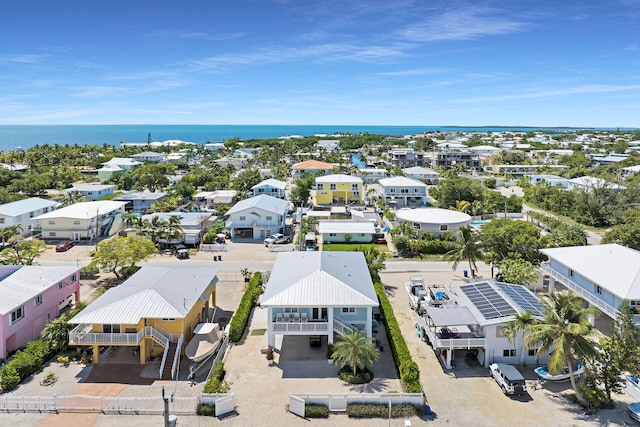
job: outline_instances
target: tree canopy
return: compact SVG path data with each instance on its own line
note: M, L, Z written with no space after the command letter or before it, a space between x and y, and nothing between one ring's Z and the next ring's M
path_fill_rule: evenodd
M152 241L144 237L121 237L119 236L102 241L96 245L96 251L89 266L104 271L112 272L118 280L121 278L120 271L124 268L133 267L136 263L145 259L150 255L157 252L155 245Z

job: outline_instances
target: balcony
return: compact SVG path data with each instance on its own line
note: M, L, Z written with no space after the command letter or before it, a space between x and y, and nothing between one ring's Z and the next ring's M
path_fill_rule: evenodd
M303 322L273 321L273 332L298 333L302 334L311 333L327 333L328 329L328 322Z
M486 346L486 339L475 334L467 334L463 333L459 334L453 334L450 332L444 333L444 327L439 331L434 330L435 328L429 327L423 317L416 317L414 321L421 333L425 333L423 340L428 339L433 349L446 349L450 350L461 349L470 349L477 348L484 349ZM452 331L456 328L451 328L446 331Z
M105 346L116 345L138 345L145 336L150 336L162 343L170 341L171 335L166 336L151 327L146 327L136 332L118 333L101 333L91 332L93 325L89 324L81 324L69 332L69 344L74 345L101 345Z
M589 292L580 286L575 282L569 278L552 269L548 263L544 263L540 265L540 269L544 274L549 276L568 289L580 295L585 301L601 310L605 314L614 320L617 315L617 309L603 301L596 295ZM640 318L634 318L637 325L640 320Z

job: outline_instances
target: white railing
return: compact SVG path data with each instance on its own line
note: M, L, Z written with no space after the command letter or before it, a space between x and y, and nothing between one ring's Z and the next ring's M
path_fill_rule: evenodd
M544 273L549 275L555 280L557 280L564 286L578 294L589 303L595 306L611 318L615 319L617 316L617 309L603 301L596 295L589 292L567 277L552 269L548 263L541 263L540 268Z
M154 328L161 334L166 337L168 337L171 342L177 342L178 340L181 336L181 334L177 333L171 333L159 325L160 324L154 323Z
M169 342L170 341L168 336L166 336L155 329L153 327L145 326L144 328L144 332L145 336L149 336L154 338L159 342L167 347Z
M162 374L163 376L164 369L166 362L168 352L170 345L169 341L167 339L165 346L161 363L159 370L159 378L162 379Z
M136 345L144 338L144 331L141 330L135 333L97 333L87 332L87 330L91 330L91 325L80 325L69 333L69 343L72 345L87 345L91 344L110 345L118 344L125 345Z
M273 322L273 330L279 332L324 332L328 331L328 322Z
M333 330L341 335L345 335L349 333L350 332L356 331L357 329L351 325L347 323L342 319L334 315L333 318Z
M465 338L439 338L433 330L427 326L424 318L420 317L414 320L414 322L420 329L421 333L426 333L427 336L431 344L434 349L462 349L481 348L485 348L486 344L486 339L473 337Z
M181 348L183 344L184 338L182 334L178 340L175 355L174 353L174 358L171 371L171 378L174 379L176 375L176 370L178 366L181 352Z

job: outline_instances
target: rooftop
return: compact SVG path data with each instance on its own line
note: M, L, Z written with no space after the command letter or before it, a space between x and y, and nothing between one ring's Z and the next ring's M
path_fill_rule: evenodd
M0 205L0 215L13 216L17 216L42 209L60 205L60 203L53 201L35 197L21 200Z
M102 215L124 207L127 202L109 201L93 201L89 202L80 202L36 217L33 219L40 220L58 218L66 218L83 219L94 218L98 215Z

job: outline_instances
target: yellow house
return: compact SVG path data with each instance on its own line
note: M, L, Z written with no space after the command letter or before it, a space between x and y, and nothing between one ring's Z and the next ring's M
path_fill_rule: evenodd
M69 334L69 345L92 347L93 363L99 363L101 347L131 347L134 354L138 354L140 364L146 364L151 357L161 357L162 361L159 375L163 378L173 378L178 357L173 357L177 351L183 352L182 344L187 342L192 338L194 329L197 324L209 320L215 306L215 289L219 267L169 266L146 265L119 286L110 289L68 322L77 325Z
M363 183L362 179L354 176L339 174L333 174L316 178L315 183L315 190L313 196L313 204L317 206L324 205L339 205L352 203L363 204Z

